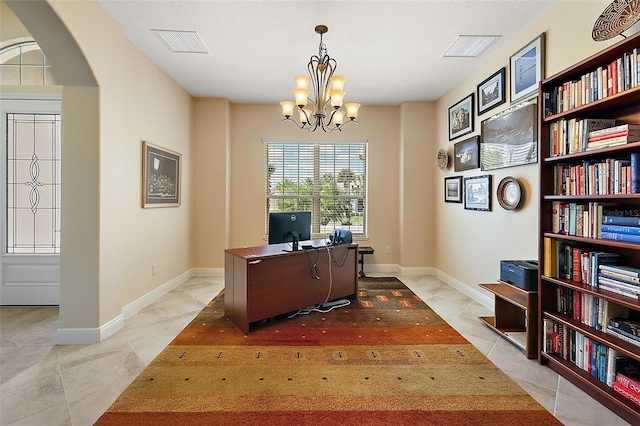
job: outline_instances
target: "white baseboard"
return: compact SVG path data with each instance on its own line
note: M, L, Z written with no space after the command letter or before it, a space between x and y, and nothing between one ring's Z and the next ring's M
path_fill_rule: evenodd
M475 301L492 310L494 309L494 301L492 297L487 296L479 291L436 269L436 272L435 276L447 284L475 300Z
M192 276L199 277L224 277L224 268L194 268L190 271L192 271Z
M119 331L124 325L124 321L154 302L195 275L194 270L189 270L172 279L134 301L128 304L122 308L122 313L99 327L95 328L59 328L57 331L57 345L70 345L93 344L98 343ZM208 274L199 276L218 276L219 272L212 268Z
M122 313L125 319L129 318L167 293L188 280L192 275L192 270L189 270L165 283L145 295L123 307L122 309Z

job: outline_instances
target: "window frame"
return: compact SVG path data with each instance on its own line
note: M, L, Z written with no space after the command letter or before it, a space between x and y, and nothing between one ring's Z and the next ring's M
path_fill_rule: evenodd
M367 200L368 194L368 140L364 139L334 140L330 141L324 140L263 139L265 164L265 239L268 239L268 219L270 211L283 211L281 210L271 210L270 206L277 200L309 200L312 207L305 210L312 210L312 239L327 238L332 229L349 229L352 233L354 240L368 240L367 224L368 220ZM313 195L286 195L270 194L270 184L274 184L270 178L270 170L269 145L294 145L312 148L314 154L313 161ZM329 195L320 193L322 177L320 173L320 152L325 152L322 148L332 149L336 154L336 148L344 147L346 150L348 145L358 145L364 152L364 159L361 172L356 174L361 175L360 182L354 190L362 191L362 195L351 193L340 195ZM350 205L354 206L352 211L350 207L348 218L362 217L361 222L345 224L328 221L327 225L322 223L321 205L323 200L351 200ZM335 173L345 163L336 161L334 156L333 168ZM297 173L296 178L297 182L308 177ZM346 164L350 166L353 160L350 156ZM350 184L348 192L353 191ZM335 186L339 181L335 180Z

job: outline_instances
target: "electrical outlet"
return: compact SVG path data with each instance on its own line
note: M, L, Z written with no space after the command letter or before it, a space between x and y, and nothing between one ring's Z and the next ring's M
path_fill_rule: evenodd
M158 269L156 264L153 264L152 267L152 274L153 276L157 275Z
M391 246L387 246L386 249L386 254L390 254L391 252Z

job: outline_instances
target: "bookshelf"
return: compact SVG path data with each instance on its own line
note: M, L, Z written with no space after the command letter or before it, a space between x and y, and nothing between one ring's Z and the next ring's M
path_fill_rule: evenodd
M494 294L494 316L479 316L480 321L488 326L521 349L528 359L538 358L538 344L537 337L538 333L537 312L537 292L523 290L511 284L499 280L495 283L482 283L478 285Z
M630 52L640 53L640 32L540 82L538 107L539 165L539 245L538 328L539 362L551 368L631 424L640 424L640 406L611 388L612 365L620 365L613 359L622 358L632 363L640 362L640 346L613 335L607 328L608 317L622 315L634 321L640 321L640 302L638 298L620 294L618 288L606 289L606 280L598 276L599 266L609 261L640 269L640 243L604 239L600 225L601 215L614 212L640 210L640 193L631 193L627 178L630 174L624 167L629 166L632 154L640 153L640 141L612 146L595 146L587 151L587 137L589 130L597 130L597 120L616 119L616 122L640 124L640 84L637 77L607 93L602 93L602 82L616 74L616 66L624 74L624 63ZM558 140L558 128L562 128L572 136ZM600 252L610 253L611 260L607 260ZM628 64L637 66L637 58Z

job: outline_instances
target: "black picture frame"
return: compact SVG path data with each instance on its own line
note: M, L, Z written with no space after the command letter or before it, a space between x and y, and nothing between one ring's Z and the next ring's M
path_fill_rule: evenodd
M491 211L492 203L491 204L492 194L492 175L482 175L480 176L468 177L464 179L464 208L468 210L485 211Z
M502 66L502 68L480 83L477 87L477 107L478 115L483 114L500 105L506 102L505 84L506 80L506 68Z
M477 135L454 144L454 171L456 172L474 169L480 167L480 147L479 149L480 139Z
M545 33L542 33L524 46L510 57L510 101L511 105L520 102L536 95L538 90L538 83L544 78L545 72Z
M473 132L474 126L474 94L472 93L448 108L449 141L459 137Z
M181 200L181 183L182 155L178 153L147 142L143 140L142 147L143 152L142 177L142 208L167 207L175 207L180 206Z
M454 176L450 177L444 177L444 201L447 202L458 203L462 203L462 195L463 191L462 182L462 176Z
M481 122L481 136L480 153L481 167L483 171L516 166L537 163L538 159L537 108L537 101L529 101L508 109Z

